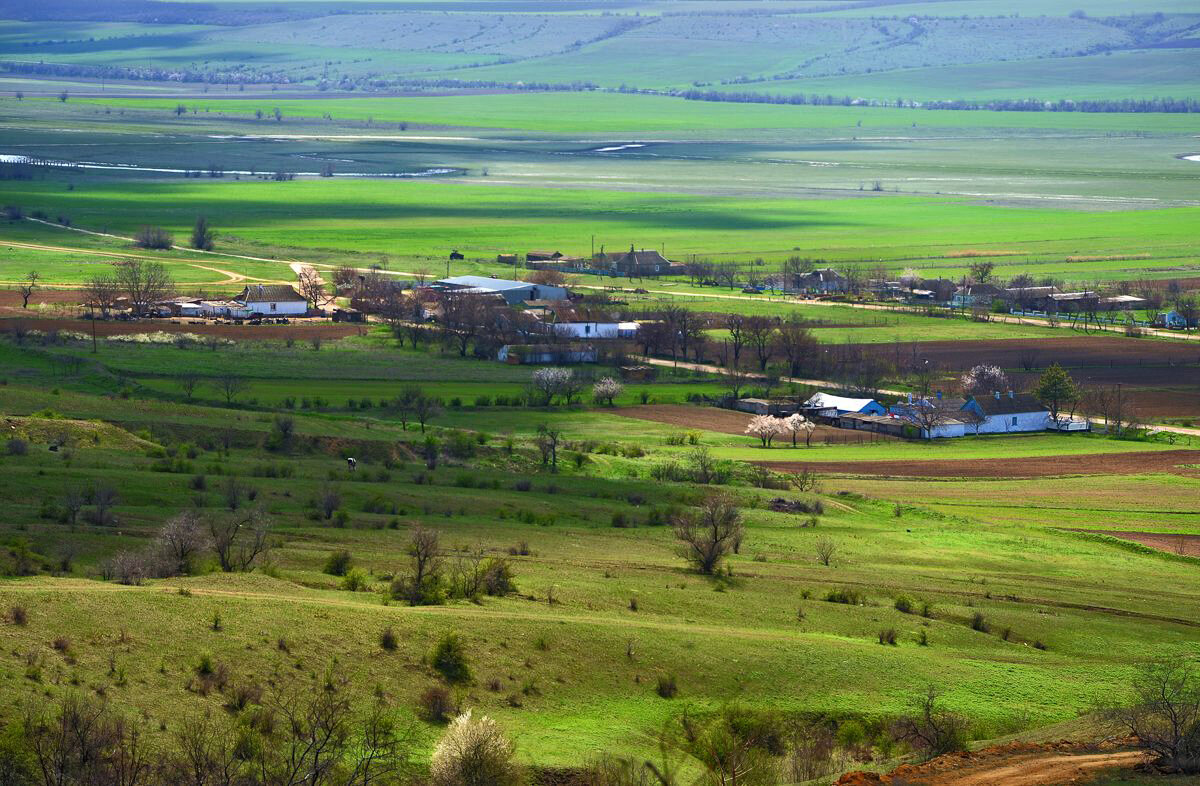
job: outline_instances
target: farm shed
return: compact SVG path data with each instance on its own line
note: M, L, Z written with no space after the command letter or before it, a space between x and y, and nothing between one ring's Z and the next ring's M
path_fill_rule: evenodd
M531 250L526 253L526 261L551 261L561 259L565 256L562 252L546 250Z
M596 254L592 263L597 269L608 270L629 276L646 276L661 275L679 272L680 266L666 258L658 250L636 250L632 244L628 252Z
M874 399L866 398L852 398L833 395L825 393L816 393L804 402L800 407L805 411L815 415L827 417L836 417L844 414L853 413L880 415L887 414L886 409Z
M467 275L442 279L438 283L443 288L449 290L471 290L483 293L495 293L503 297L508 305L515 305L531 300L566 300L568 296L567 290L561 287L478 276Z
M1003 291L991 284L976 284L965 287L961 287L952 295L951 304L955 307L970 307L980 305L990 305L994 300L1003 297Z
M798 411L798 405L793 401L779 399L742 398L735 403L735 408L740 411L761 415L786 416Z
M231 316L271 315L304 316L308 310L308 301L294 290L291 285L250 285L232 299L229 312Z
M497 257L497 263L515 265L518 261L518 256L515 254L499 254Z
M813 270L797 277L797 289L807 292L824 294L845 292L847 288L847 281L844 275L830 268Z
M595 347L585 344L573 343L569 344L545 344L505 345L497 351L497 360L513 365L528 364L538 364L595 363L598 359L598 353Z

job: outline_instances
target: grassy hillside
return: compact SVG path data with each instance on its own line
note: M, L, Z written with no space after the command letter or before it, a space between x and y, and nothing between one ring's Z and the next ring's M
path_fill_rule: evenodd
M815 529L797 526L805 517L769 512L764 501L781 493L734 485L749 527L730 576L711 580L686 571L661 520L666 510L696 503L702 488L650 480L648 467L682 449L667 444L668 426L615 427L616 415L571 410L469 409L437 419L431 432L450 451L456 428L471 429L470 451L445 454L432 471L418 457L420 433L401 430L393 412L289 411L297 435L286 446L268 442L276 404L258 392L258 409L182 403L177 393L135 383L143 366L168 378L186 366L208 374L229 363L257 374L311 380L294 389L316 392L356 369L390 369L450 390L485 373L499 382L526 370L430 356L427 365L379 340L354 340L319 353L269 344L210 352L137 346L107 347L73 373L34 346L5 345L4 415L25 415L48 404L59 416L115 422L151 442L119 451L75 435L56 453L31 433L28 453L4 455L0 498L10 512L4 529L56 561L65 543L77 544L66 574L6 580L0 588L3 605L24 607L29 623L3 629L17 660L0 673L4 702L93 689L167 735L190 713L220 706L225 696L183 691L203 654L228 667L232 685L265 682L276 670L319 675L335 660L357 694L374 691L414 716L419 692L438 681L425 656L446 630L463 633L476 682L461 691L461 702L497 717L515 737L522 760L575 766L602 750L653 754L655 729L685 707L713 708L735 698L758 707L871 724L906 708L917 685L943 685L949 705L971 717L975 736L988 737L1070 718L1121 687L1133 664L1147 653L1188 649L1200 598L1186 588L1194 565L1182 558L1138 552L1052 528L1063 523L1011 518L985 507L954 507L961 486L867 487L867 482L825 477L809 495L826 506ZM230 482L251 489L272 520L277 545L265 575L218 572L125 587L89 578L117 550L140 547L166 518L187 507L219 519ZM408 532L418 525L439 531L450 566L459 547L476 547L511 560L519 592L513 596L427 607L383 603L388 575L404 568ZM1184 489L1189 480L1098 478L1043 486L1057 505L1102 505L1101 494L1138 502L1149 488ZM64 490L95 484L117 488L116 527L57 521ZM537 420L561 424L583 463L565 460L557 475L541 468L528 436ZM366 576L366 591L350 592L321 568L336 549L347 549ZM1047 451L1121 450L1131 443L1046 436ZM929 446L899 444L841 449L860 458L913 456ZM335 488L342 512L328 521L312 509L312 498ZM928 619L892 608L900 595L931 604ZM818 538L834 539L838 556L828 568L813 557ZM829 591L850 588L864 594L864 606L826 602ZM656 678L667 673L677 678L678 698L656 696ZM736 437L701 431L698 442L719 452ZM642 459L604 451L587 439L648 451ZM993 455L997 441L962 442L963 455ZM395 652L378 645L385 626L400 635ZM879 645L877 633L896 628L898 646ZM130 399L101 395L132 381ZM440 730L418 721L424 747ZM986 634L967 625L976 613L988 624ZM355 475L344 470L347 453L360 460ZM51 429L75 422L41 416Z

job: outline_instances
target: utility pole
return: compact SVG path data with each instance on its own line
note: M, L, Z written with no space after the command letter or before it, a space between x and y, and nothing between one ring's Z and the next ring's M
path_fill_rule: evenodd
M97 344L95 324L94 304L89 304L89 311L91 319L91 328L93 344L93 354L97 354Z

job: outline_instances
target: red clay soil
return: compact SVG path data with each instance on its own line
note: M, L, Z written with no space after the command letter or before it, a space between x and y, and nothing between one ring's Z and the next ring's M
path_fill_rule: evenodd
M316 337L324 339L336 339L358 334L366 325L320 323L314 324L296 323L285 325L222 325L209 323L192 324L187 320L152 319L135 322L95 321L96 334L101 337L117 335L160 332L205 335L214 335L233 340L258 340L291 338L306 340ZM90 334L92 328L90 320L80 319L0 319L0 333L12 332L14 324L20 323L28 330L49 331L69 331Z
M782 472L799 472L806 468L822 474L837 474L879 477L925 477L1020 478L1080 475L1146 474L1158 472L1200 477L1200 470L1186 468L1179 465L1200 465L1200 450L1173 450L1169 451L1142 451L1118 454L1048 456L998 459L970 459L915 461L859 461L819 462L783 461L779 462L759 461L752 462Z
M1131 541L1165 552L1187 556L1200 557L1200 535L1139 532L1095 530L1080 530L1086 532L1091 532Z
M612 411L612 414L676 426L682 429L698 429L728 434L743 435L752 414L709 406L662 404L620 408ZM812 437L812 444L857 444L861 442L892 441L896 437L851 431L824 426L817 426ZM790 445L790 434L776 438L776 446Z
M1015 743L983 749L979 751L949 754L918 765L903 765L890 773L850 772L836 780L835 786L972 786L1061 786L1085 783L1102 770L1131 770L1147 761L1143 752L1084 745L1079 743L1062 742L1041 744Z
M29 308L35 308L39 303L54 304L79 304L82 299L82 292L78 290L39 289L34 290L30 297ZM20 293L14 289L0 290L0 308L14 308L19 311L22 307L22 299Z

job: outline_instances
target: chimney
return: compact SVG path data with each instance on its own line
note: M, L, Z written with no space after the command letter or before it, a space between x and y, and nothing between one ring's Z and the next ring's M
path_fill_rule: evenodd
M999 392L998 390L994 392L994 396L996 400L1000 400L1001 396L1000 390Z

